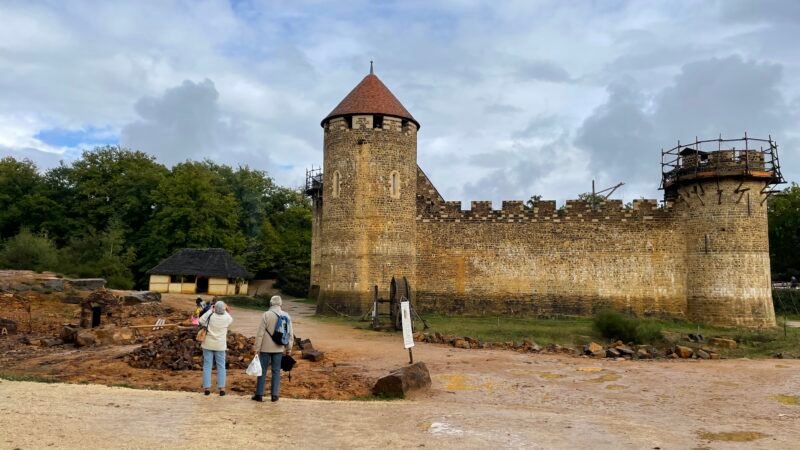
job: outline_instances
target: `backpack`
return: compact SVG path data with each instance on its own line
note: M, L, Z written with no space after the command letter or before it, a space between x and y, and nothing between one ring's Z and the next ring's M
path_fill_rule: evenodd
M288 329L289 323L289 319L286 315L278 314L273 311L273 313L277 316L277 320L274 331L273 333L269 333L269 330L266 330L272 339L275 344L285 346L289 344L289 334Z

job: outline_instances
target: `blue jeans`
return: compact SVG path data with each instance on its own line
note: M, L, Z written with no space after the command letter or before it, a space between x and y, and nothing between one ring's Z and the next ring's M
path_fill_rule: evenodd
M225 365L226 361L226 351L215 351L203 349L203 389L210 389L211 385L211 380L212 362L216 362L217 374L217 380L218 388L222 389L225 387L226 379L226 369Z
M258 377L255 394L261 396L262 396L265 388L267 367L271 367L271 396L279 397L280 387L280 373L282 357L283 353L274 353L260 352L259 355L260 362L262 366L262 374Z

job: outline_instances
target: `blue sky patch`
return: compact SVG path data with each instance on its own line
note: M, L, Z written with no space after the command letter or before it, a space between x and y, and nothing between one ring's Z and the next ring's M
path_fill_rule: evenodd
M86 127L88 128L75 130L59 128L46 129L38 132L34 137L46 144L56 147L76 147L80 145L110 145L117 144L119 140L118 133L114 132L108 128Z

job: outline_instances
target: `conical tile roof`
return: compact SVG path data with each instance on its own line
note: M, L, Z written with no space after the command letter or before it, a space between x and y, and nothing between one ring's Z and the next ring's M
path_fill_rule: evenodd
M322 121L322 124L331 119L337 117L356 114L379 114L407 119L413 122L419 129L419 124L394 95L375 74L369 73Z

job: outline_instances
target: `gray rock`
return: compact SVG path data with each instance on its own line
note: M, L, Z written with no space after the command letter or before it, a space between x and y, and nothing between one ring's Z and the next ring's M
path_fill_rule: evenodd
M392 398L404 398L409 394L416 391L430 390L431 382L430 374L426 366L422 361L417 363L394 370L390 374L379 379L372 390L374 395Z
M161 294L157 292L149 291L138 291L136 292L131 292L127 294L122 296L121 300L125 305L129 306L137 304L153 302L161 302Z
M324 357L324 353L317 350L310 349L312 350L302 350L302 359L308 360L314 362L321 361Z
M631 348L625 345L621 345L616 347L616 348L620 353L620 354L624 356L628 356L632 357L635 353Z
M43 284L46 288L57 291L63 291L65 287L65 283L63 279L52 279L44 282Z
M86 290L94 290L101 289L105 288L106 284L106 280L102 278L84 278L82 279L71 279L67 280L69 284L73 287L77 289Z

